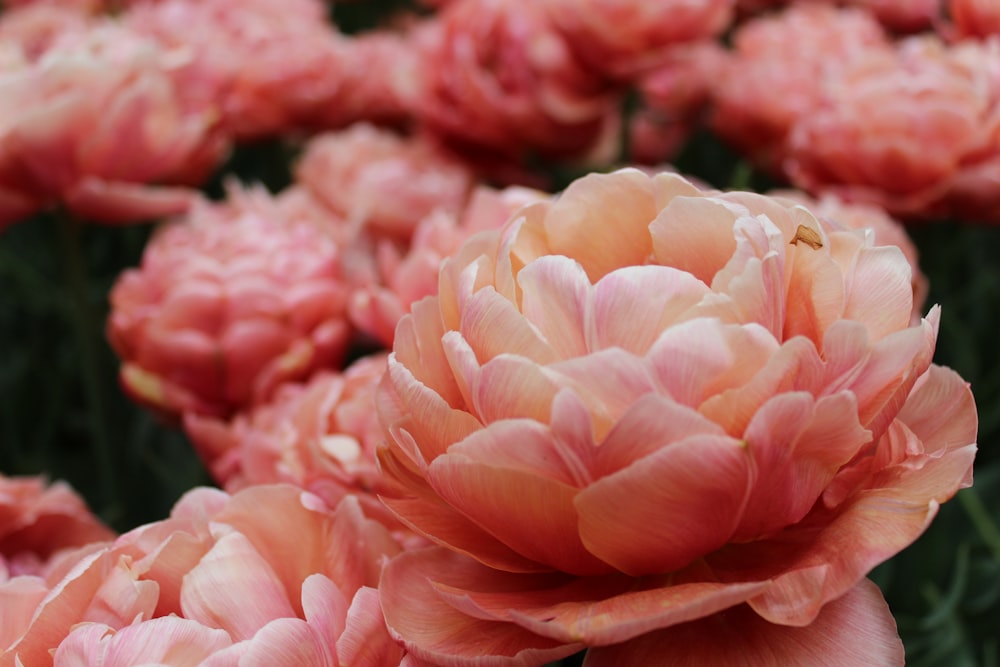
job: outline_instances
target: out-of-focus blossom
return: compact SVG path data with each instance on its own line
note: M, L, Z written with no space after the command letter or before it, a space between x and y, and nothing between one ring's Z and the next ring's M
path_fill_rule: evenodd
M346 349L350 331L345 312L347 295L339 267L341 223L321 207L309 207L300 197L272 198L264 191L234 192L227 203L198 205L189 215L162 228L147 245L140 267L122 273L112 290L107 336L122 362L120 380L130 396L170 419L188 412L224 417L267 398L281 382L304 379L318 369L337 367Z
M1000 43L983 44L972 42L953 49L930 37L905 41L897 51L880 53L851 63L826 80L821 104L798 120L789 138L789 159L784 167L795 185L813 193L831 192L847 200L875 203L896 215L918 219L942 215L956 205L948 201L965 170L984 169L997 154L1000 128ZM996 203L998 195L984 193ZM964 186L975 190L970 180Z
M645 71L659 67L677 44L714 37L729 26L735 0L708 0L696 2L685 0L665 0L658 2L639 0L544 0L544 4L553 23L566 38L571 48L580 59L603 74L629 83Z
M355 499L347 497L333 510L319 498L290 485L253 487L232 496L213 489L194 489L178 502L169 519L136 528L105 548L84 556L54 583L34 577L21 577L19 585L48 588L26 625L0 655L0 666L194 664L204 665L271 664L315 667L357 664L363 654L381 660L372 664L398 665L404 651L387 635L374 588L384 559L400 550L383 526L364 517Z
M182 211L192 203L195 194L186 188L162 187L153 184L198 184L222 157L224 145L216 131L217 115L211 107L193 104L171 79L175 56L122 27L110 23L85 31L64 32L37 61L5 59L0 68L0 227L49 206L64 206L83 220L107 223L133 222Z
M890 30L907 33L917 32L933 27L941 19L943 0L799 0L793 4L822 4L848 6L868 11L883 25ZM768 9L791 4L788 0L737 0L737 6L743 15L752 15Z
M318 136L309 142L295 170L296 180L357 230L408 240L421 220L437 209L453 214L461 209L472 186L472 176L468 169L426 140L403 138L365 123L357 123L345 131Z
M382 437L375 410L375 390L386 369L385 353L360 358L343 372L323 371L314 374L305 384L291 383L281 386L271 400L237 416L229 423L196 415L187 415L184 427L215 479L231 492L257 484L289 482L314 493L335 506L346 494L355 494L367 516L392 521L376 495L388 491L376 468L375 449Z
M707 194L675 174L625 171L581 178L556 199L523 208L500 232L477 235L443 265L438 296L419 301L400 322L378 404L388 443L378 454L383 473L406 488L408 496L382 499L405 522L441 546L403 553L387 565L379 589L388 625L421 658L453 665L545 663L584 647L638 642L611 651L640 654L650 645L673 646L690 626L698 642L684 648L687 664L712 664L720 648L711 628L728 625L727 650L761 657L763 665L820 664L837 645L847 664L902 665L903 651L892 617L865 573L917 539L945 500L971 481L978 416L968 385L953 371L932 365L939 310L913 326L911 269L899 247L875 245L871 233L827 224L799 205L750 193Z
M351 321L357 328L387 346L391 347L396 326L400 318L409 311L410 305L426 296L436 294L440 266L444 259L456 251L467 238L480 231L499 229L517 209L546 197L546 193L521 187L508 187L501 192L481 185L474 192L462 215L436 211L420 222L409 246L403 252L394 244L384 242L376 243L373 257L376 265L369 271L378 278L360 286L352 293L348 308Z
M46 3L34 3L19 7L8 9L0 13L0 41L17 44L28 60L35 60L51 47L63 33L84 31L95 23L88 13Z
M992 35L1000 35L1000 5L994 0L949 0L949 11L954 30L959 37L986 37Z
M106 6L105 0L4 0L3 7L12 11L31 8L42 8L65 12L80 13L96 13L105 10Z
M83 500L64 482L49 484L39 477L6 477L0 473L0 583L10 576L37 573L45 562L59 551L113 538L115 534L90 512ZM6 646L0 640L0 649Z
M219 105L225 130L240 139L251 139L322 123L322 118L337 101L344 75L342 70L345 41L326 20L326 6L317 0L291 0L275 3L268 0L164 0L137 5L129 10L126 20L137 31L147 34L174 49L185 49L190 58L177 73L178 80L191 94Z
M679 46L669 51L664 62L639 80L637 88L641 99L641 107L630 117L629 146L629 160L635 163L658 164L672 160L681 149L693 130L703 122L715 83L727 62L725 50L715 41L704 41Z
M421 121L450 145L472 153L487 152L519 160L527 156L583 159L602 149L617 122L616 98L605 81L580 61L547 16L541 3L525 3L514 0L476 0L450 3L433 20L414 32L420 48L424 87L416 110Z
M821 98L823 81L832 73L859 59L866 60L873 54L890 50L890 43L884 31L869 13L858 10L840 10L824 5L803 4L794 6L783 12L750 21L737 29L733 37L733 48L728 64L713 81L713 129L758 165L778 170L786 152L785 139L795 121L812 111Z

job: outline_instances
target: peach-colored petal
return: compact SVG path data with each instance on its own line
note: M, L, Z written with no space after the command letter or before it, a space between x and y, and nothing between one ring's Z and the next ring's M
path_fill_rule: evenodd
M517 274L517 280L523 294L521 305L521 312L537 329L559 358L566 359L584 354L587 350L585 323L588 319L590 283L580 264L561 256L550 256L532 262Z
M869 581L864 580L841 597L827 604L817 618L807 627L792 627L768 623L744 605L709 617L648 634L622 644L590 650L584 662L585 667L603 667L613 665L654 664L669 655L671 665L685 666L716 665L720 667L769 666L823 664L832 667L850 667L856 665L904 665L903 646L897 634L895 622L877 587Z
M100 624L84 624L74 629L54 654L54 664L58 667L77 665L89 667L124 667L141 664L165 664L174 667L196 667L209 656L230 646L232 641L227 633L221 630L207 628L196 621L172 616L168 616L139 622L117 630Z
M356 665L360 667L379 667L399 664L404 654L403 647L390 637L384 618L376 589L365 587L358 590L350 605L346 618L346 628L336 641L337 652L341 665Z

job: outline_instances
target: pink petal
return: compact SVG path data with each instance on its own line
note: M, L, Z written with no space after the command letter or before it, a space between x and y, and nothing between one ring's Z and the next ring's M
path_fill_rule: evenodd
M348 609L348 601L337 586L328 578L321 574L312 574L304 581L302 587L302 603L306 620L325 645L332 646L337 642L337 638L343 633Z
M855 264L849 278L843 318L863 322L868 329L871 339L876 342L891 332L900 331L908 326L913 307L913 289L911 279L911 268L898 246L880 246L871 248L862 248L858 253Z
M851 667L858 665L904 665L904 653L894 620L878 588L868 580L863 580L842 597L827 604L812 624L804 627L792 627L768 623L744 605L703 619L657 631L616 646L590 649L584 663L584 667L602 667L616 665L649 665L661 663L664 657L669 655L670 664L679 667L701 667L705 665L716 667L784 667L788 665L817 665Z
M517 280L522 290L521 310L527 320L533 324L559 358L565 359L583 355L587 352L585 337L585 324L588 318L590 283L581 265L568 257L557 255L550 255L531 262L517 274Z
M725 266L736 249L733 227L737 216L746 213L742 207L716 199L699 196L678 196L671 200L658 214L649 227L652 238L654 254L659 264L674 267L689 273L707 285L711 284L716 273Z
M575 504L580 516L580 536L589 551L599 558L628 574L639 575L675 571L725 544L740 520L753 477L750 458L744 444L728 436L697 435L665 445L662 449L587 487L578 494Z
M238 664L243 667L335 667L333 648L325 645L305 621L297 618L277 618L263 627L242 646Z
M346 629L336 642L339 664L361 667L382 667L392 665L398 665L404 653L403 648L389 635L376 589L366 587L359 590L352 601L346 619Z
M525 357L539 363L550 363L557 358L556 353L533 326L517 309L513 304L489 286L479 290L469 299L461 313L460 331L475 351L481 364L502 353L509 353Z
M156 186L133 183L100 180L96 178L85 178L64 194L65 205L80 219L108 224L123 224L147 221L186 211L196 200L197 194L188 188Z

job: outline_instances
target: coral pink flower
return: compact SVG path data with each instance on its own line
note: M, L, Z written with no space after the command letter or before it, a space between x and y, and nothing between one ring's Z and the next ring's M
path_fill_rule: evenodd
M581 63L547 17L541 4L508 0L477 0L450 3L430 22L415 33L421 50L424 87L416 110L421 121L451 145L474 152L489 151L512 159L534 154L552 158L582 158L601 148L617 122L616 97L603 80Z
M121 381L132 397L172 419L187 411L223 417L268 397L281 382L306 378L318 368L337 367L346 349L350 332L345 313L347 294L339 268L340 224L322 209L305 207L300 197L273 199L264 192L233 193L228 203L199 205L186 217L162 228L146 247L141 267L123 272L112 290L107 336L122 362Z
M676 47L668 52L664 62L641 78L637 86L642 102L640 108L630 117L629 148L629 160L634 163L659 164L672 160L680 150L690 134L701 122L707 110L714 84L727 64L726 52L715 41L703 41Z
M390 490L376 470L375 449L382 437L375 411L375 390L386 369L385 353L361 358L341 373L321 370L303 384L286 384L279 388L272 400L237 416L229 423L193 414L186 415L185 428L215 479L231 492L257 484L288 482L315 493L333 507L347 494L356 494L366 515L396 525L375 495Z
M949 0L949 13L955 29L959 37L984 37L992 35L1000 35L1000 6L993 0Z
M110 23L85 32L66 32L36 62L0 65L0 227L47 206L60 205L87 220L110 223L142 220L184 210L193 202L194 193L184 188L156 187L150 183L198 183L221 158L223 146L214 130L217 116L210 107L191 106L170 77L171 56L149 41Z
M890 50L888 37L869 13L856 10L836 10L828 5L795 5L786 11L750 21L738 28L733 37L733 50L728 67L723 68L713 85L714 110L712 124L716 132L759 165L769 168L779 168L785 153L785 138L796 120L809 112L817 105L822 93L822 82L829 74L870 53Z
M7 477L0 474L0 569L5 570L7 576L38 572L42 564L58 551L111 539L115 535L91 513L81 498L65 483L59 482L49 485L43 479L36 477Z
M650 2L641 0L543 0L554 24L566 38L575 53L597 71L614 78L630 81L645 70L657 67L675 44L714 37L727 28L731 20L734 0L711 0L696 2L681 0Z
M400 549L382 525L364 518L355 499L348 497L332 510L317 497L290 485L256 486L231 496L217 490L195 489L176 505L169 519L134 529L103 549L85 556L51 585L26 627L0 657L0 665L88 665L181 664L230 665L255 663L324 666L355 664L365 650L384 661L376 664L398 664L404 652L387 635L374 588L384 559ZM27 576L19 582L23 588L41 581ZM292 662L276 662L268 656L289 655ZM178 651L188 652L189 662L178 663Z
M5 10L0 16L0 40L16 43L29 60L35 60L50 48L64 32L81 32L94 24L90 15L83 11L78 11L46 3L35 3Z
M462 207L472 186L472 175L466 167L445 155L431 143L420 139L404 139L388 131L378 129L366 123L359 123L341 132L318 136L309 142L295 172L296 179L316 197L359 229L404 240L410 239L419 221L437 209L455 213Z
M789 138L789 159L785 167L794 184L810 192L832 192L848 200L876 203L897 216L930 217L945 213L945 200L954 179L965 165L975 165L989 153L995 154L1000 127L1000 43L990 48L973 43L954 50L929 37L906 41L896 53L882 53L878 56L854 62L827 80L822 104L798 120Z
M343 39L326 20L326 6L317 0L290 0L280 3L258 0L163 0L153 3L138 4L129 10L126 20L133 29L151 36L173 49L185 50L190 57L176 72L180 85L219 106L225 130L240 139L252 139L319 123L330 105L336 104L344 74L342 70Z
M380 242L374 254L377 266L370 270L378 273L378 278L353 290L348 307L349 318L358 330L391 347L397 323L415 301L437 293L438 275L442 261L458 249L467 238L480 231L500 228L517 209L548 196L540 191L511 186L500 192L484 186L479 186L474 192L467 207L460 216L437 211L421 221L408 248L403 254L392 243Z
M706 194L676 174L624 171L578 179L558 199L521 209L499 233L476 235L442 267L439 296L419 301L400 323L378 402L388 444L378 453L383 473L408 489L407 497L382 499L402 520L441 546L404 553L388 564L379 588L388 624L415 655L448 664L540 664L584 647L640 642L617 650L642 653L649 644L671 646L689 621L698 623L692 636L709 637L714 623L741 623L726 637L773 665L818 663L829 658L829 645L853 647L833 664L902 664L902 647L887 609L864 575L919 537L942 503L970 482L978 417L968 385L952 371L931 365L939 312L911 327L912 295L910 267L899 248L873 245L872 234L829 226L802 207L751 193ZM685 649L712 665L714 639Z
M853 7L871 12L886 28L900 32L916 32L930 28L941 18L943 0L836 0L801 0L796 3L792 3L787 0L737 0L737 7L745 14L752 14L776 7L791 4L826 4Z

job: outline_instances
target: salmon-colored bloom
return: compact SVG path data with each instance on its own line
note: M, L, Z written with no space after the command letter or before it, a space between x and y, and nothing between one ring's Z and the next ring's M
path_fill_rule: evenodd
M525 205L546 198L546 193L526 188L509 187L500 192L483 185L475 189L466 209L459 215L438 210L420 222L408 247L401 251L397 245L384 241L378 242L372 254L376 266L370 267L369 273L378 274L352 292L348 307L350 320L358 330L391 347L397 323L415 301L437 293L439 267L444 259L456 251L468 237L481 231L499 229L514 211Z
M541 3L526 3L515 0L479 0L450 3L433 20L414 32L420 48L424 87L417 105L418 118L432 131L442 137L448 144L474 153L488 151L512 159L536 154L550 158L583 158L604 145L602 141L617 122L617 98L604 79L579 60L546 14Z
M789 158L784 167L795 185L813 193L832 192L847 200L876 203L895 215L923 219L948 213L950 190L964 168L975 169L997 154L1000 119L1000 43L985 46L975 42L952 49L932 37L905 41L896 52L884 52L851 63L826 80L821 104L797 120L789 139Z
M50 206L63 206L85 220L108 223L139 221L185 210L195 198L189 189L154 185L199 183L222 157L224 146L216 131L217 115L211 106L194 104L175 84L171 76L174 55L122 27L110 23L88 30L63 32L39 59L0 62L0 227Z
M873 664L902 664L902 648L887 608L863 576L921 535L942 502L970 483L978 417L969 387L955 372L931 365L939 310L912 326L911 267L897 246L875 246L871 233L829 225L798 205L750 193L707 194L675 174L627 170L579 179L554 201L535 204L516 213L500 232L476 235L442 267L439 295L419 302L400 323L378 404L388 443L378 453L383 473L407 489L406 497L382 499L403 521L441 546L404 553L389 564L379 587L388 625L417 656L450 664L473 664L485 654L500 664L539 664L587 646L671 644L660 632L702 619L694 636L709 636L715 621L742 624L728 636L768 664L806 664L828 658L829 645L851 644Z
M658 67L672 48L681 43L692 42L716 36L728 27L732 17L734 0L711 0L696 2L681 0L650 2L642 0L543 0L553 23L565 37L578 57L603 75L630 82L643 72Z
M357 664L360 655L376 656L386 665L398 665L404 652L387 634L375 590L383 559L399 552L399 547L383 526L364 517L355 499L347 497L333 510L315 496L288 484L253 487L232 496L213 489L195 489L180 500L168 519L137 528L102 549L86 555L59 576L19 578L21 589L48 589L17 638L0 655L0 665L73 665L198 664L202 665L281 664L323 667Z
M785 140L795 122L814 108L821 98L823 80L852 61L866 58L868 53L888 51L891 43L882 28L869 13L858 10L838 10L827 5L797 4L784 11L749 21L735 30L730 60L713 82L713 130L757 164L778 171L786 152Z
M43 564L59 551L113 538L114 533L92 514L84 502L67 484L60 482L49 484L39 477L6 477L0 473L0 582L12 576L37 573ZM0 640L0 649L4 646Z
M111 292L107 336L121 360L121 382L132 397L172 420L187 411L224 417L268 397L281 382L303 379L318 369L337 367L346 349L350 332L345 313L347 293L339 267L341 224L321 207L306 205L301 197L271 198L266 192L235 192L227 203L198 205L188 216L162 228L146 246L141 266L122 273Z
M472 186L472 175L466 167L425 140L404 138L366 123L358 123L344 131L317 136L308 143L295 171L296 180L317 198L357 229L408 241L419 222L433 211L456 212L462 208Z

